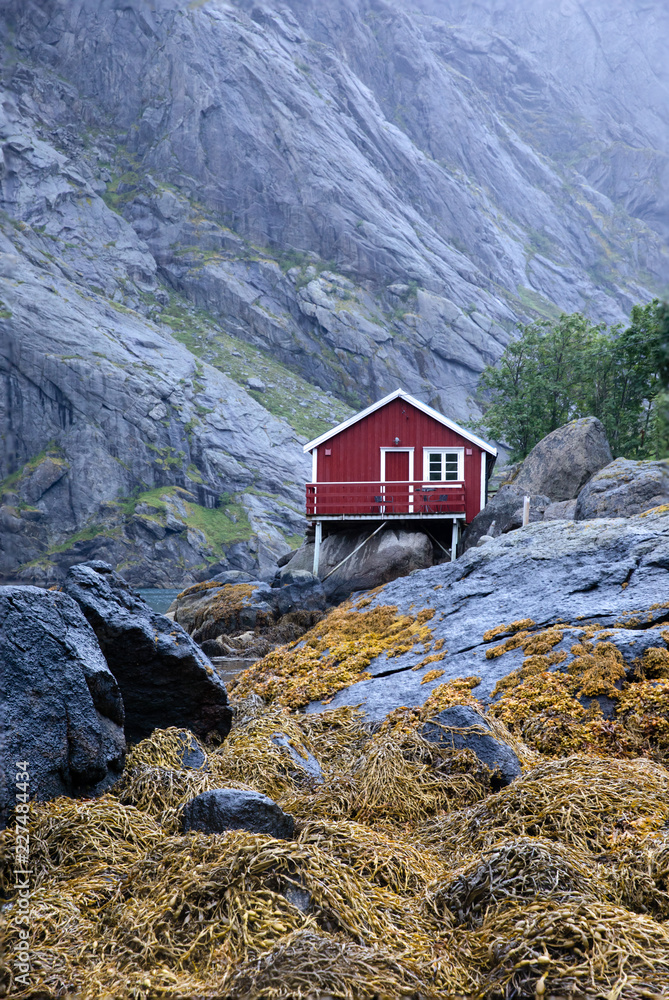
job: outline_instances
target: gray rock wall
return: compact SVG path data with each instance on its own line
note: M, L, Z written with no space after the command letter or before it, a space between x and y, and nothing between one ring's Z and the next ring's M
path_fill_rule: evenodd
M666 258L661 219L662 188L662 71L651 87L639 68L654 52L649 36L665 24L655 3L625 17L598 4L592 16L616 51L633 53L621 84L603 62L600 28L575 38L569 23L542 3L535 24L509 14L503 2L470 10L454 2L426 17L404 3L374 3L189 5L85 0L79 4L9 0L0 14L10 49L3 53L0 122L0 277L0 431L4 445L0 461L2 482L1 573L30 580L58 580L73 561L109 558L137 583L186 584L230 567L270 576L277 557L303 528L301 484L308 475L299 442L399 384L458 420L468 417L479 370L499 356L517 319L582 309L597 320L618 320L664 278ZM596 100L574 67L588 62L592 53ZM563 41L580 54L566 69L555 62ZM228 519L211 526L212 503ZM555 40L550 60L541 37Z

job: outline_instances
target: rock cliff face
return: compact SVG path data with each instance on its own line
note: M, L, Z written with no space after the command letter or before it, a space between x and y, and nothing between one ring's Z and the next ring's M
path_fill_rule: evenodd
M514 14L509 1L478 4L333 0L329 4L225 2L7 0L0 15L4 44L0 114L0 413L1 455L0 574L40 582L55 579L80 559L105 558L136 584L189 583L230 567L268 574L302 529L301 488L308 475L300 442L399 384L459 420L471 413L469 398L483 365L498 358L518 319L580 309L597 319L615 321L664 282L666 259L666 80L652 47L667 29L663 5L648 2L636 12L598 3L556 11L542 0L532 18Z

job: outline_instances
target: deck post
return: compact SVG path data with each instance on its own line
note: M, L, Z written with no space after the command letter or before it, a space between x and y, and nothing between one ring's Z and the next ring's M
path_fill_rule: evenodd
M458 519L454 517L452 525L451 552L451 561L455 561L457 552L458 534Z
M315 527L315 542L313 564L313 575L318 577L319 565L320 547L322 539L322 522L317 520Z

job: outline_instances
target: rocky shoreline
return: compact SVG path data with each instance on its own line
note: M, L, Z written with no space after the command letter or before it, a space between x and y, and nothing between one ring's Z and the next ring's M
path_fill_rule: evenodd
M186 589L167 616L157 615L104 563L73 566L62 591L2 587L4 676L26 692L27 702L2 690L13 719L7 765L19 754L34 762L31 811L32 986L23 991L15 978L13 937L3 967L5 995L55 997L66 991L101 1000L107 995L266 997L420 997L597 996L614 989L626 1000L669 991L669 883L667 879L669 804L669 511L663 506L627 518L535 523L473 547L455 562L417 571L329 610L312 577L280 588L232 577ZM225 687L204 650L247 636L238 647L274 647ZM5 915L12 923L15 822L11 792L5 787L0 841ZM317 606L295 611L301 591Z

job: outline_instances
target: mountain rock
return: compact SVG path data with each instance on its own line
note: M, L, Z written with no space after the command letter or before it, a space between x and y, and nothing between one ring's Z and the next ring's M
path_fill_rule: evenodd
M579 493L574 516L579 521L595 518L626 517L669 503L669 463L665 461L635 461L619 458L600 470Z
M0 572L5 579L60 583L71 564L97 558L112 562L136 585L188 585L233 569L271 580L279 558L304 531L302 485L309 475L300 443L399 385L460 421L476 411L471 399L481 368L499 357L517 321L581 309L594 319L617 322L664 284L666 269L666 74L656 46L667 17L659 0L630 12L596 1L588 17L572 4L564 15L542 0L533 19L519 14L508 0L486 0L482 4L334 0L326 5L238 1L220 6L160 0L149 11L141 0L85 0L74 6L51 0L7 0L0 13L2 49L0 124L0 432L6 445L0 457Z
M380 592L368 595L365 612L380 606L392 606L401 615L413 615L417 608L435 612L429 622L432 647L421 644L390 659L384 654L375 657L366 669L372 676L338 692L327 706L358 705L373 719L380 719L397 706L422 706L436 686L458 678L478 677L472 692L484 705L490 702L497 681L523 665L525 655L520 642L511 640L520 632L530 636L555 626L560 637L553 635L551 651L573 657L572 646L582 639L589 624L600 626L608 632L606 640L618 649L631 675L642 646L666 647L663 635L669 616L665 594L669 560L669 513L662 510L625 518L578 521L541 521L468 550L460 559L390 582ZM444 651L424 662L424 649L435 647ZM564 669L564 665L546 660L546 669ZM315 701L306 711L321 711L325 706Z
M65 590L79 605L95 633L110 669L118 683L125 707L125 725L128 738L135 742L148 736L154 729L172 726L186 728L202 738L214 730L223 739L230 729L232 713L228 706L226 690L210 662L187 633L176 623L155 612L104 562L92 562L71 567L65 582Z
M65 594L45 591L34 587L0 586L0 687L3 735L0 768L0 825L5 825L16 803L16 771L28 770L25 792L39 801L63 795L97 795L120 779L125 759L124 708L119 686L107 665L94 633L75 602ZM26 761L25 769L16 763Z

